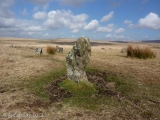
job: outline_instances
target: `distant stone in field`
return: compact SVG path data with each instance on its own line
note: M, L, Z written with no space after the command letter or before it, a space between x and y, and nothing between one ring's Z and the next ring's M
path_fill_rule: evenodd
M56 50L59 54L60 53L62 52L63 54L63 48L58 46L56 46Z
M88 80L86 74L85 69L90 60L91 52L91 47L89 38L86 38L80 37L76 42L72 49L71 50L68 54L66 58L67 74L69 80L73 80L78 82L81 81L86 81Z
M42 53L42 48L35 48L34 53L34 55L38 55L39 54L40 56L43 52Z
M127 51L127 49L126 48L122 48L121 53L126 53Z
M18 46L11 44L12 45L8 47L15 48L20 48L20 46Z

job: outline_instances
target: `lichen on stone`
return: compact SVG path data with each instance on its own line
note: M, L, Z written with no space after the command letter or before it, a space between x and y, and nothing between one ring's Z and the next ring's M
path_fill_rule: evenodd
M74 46L73 46L71 50L68 54L66 58L67 74L69 80L73 80L78 82L81 81L86 81L88 80L86 74L85 69L90 60L91 52L91 47L89 38L80 37L76 42Z

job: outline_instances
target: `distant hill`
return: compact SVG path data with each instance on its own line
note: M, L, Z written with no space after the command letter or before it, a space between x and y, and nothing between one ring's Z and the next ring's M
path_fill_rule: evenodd
M63 42L59 41L61 42L53 41L49 43L52 43L62 45L74 45L76 41L72 42ZM92 41L90 42L92 46L106 45L113 45L113 43L109 43L105 42L107 43L95 42Z
M150 43L160 43L160 40L145 40L141 42Z
M123 43L130 43L126 41L110 41L108 42L112 42Z

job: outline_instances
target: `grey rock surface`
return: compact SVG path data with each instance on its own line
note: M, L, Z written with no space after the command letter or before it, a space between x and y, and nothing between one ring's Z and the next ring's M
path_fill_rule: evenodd
M126 48L122 48L121 53L126 53L127 51L127 49Z
M63 48L58 46L56 46L56 51L59 53L63 53Z
M34 55L38 55L39 54L41 56L43 52L42 53L42 48L35 48L34 53Z
M85 38L82 37L78 38L78 39L75 44L71 50L68 54L66 58L67 74L69 80L73 80L78 82L81 81L86 81L88 80L86 74L85 69L90 60L91 52L91 47L89 38Z

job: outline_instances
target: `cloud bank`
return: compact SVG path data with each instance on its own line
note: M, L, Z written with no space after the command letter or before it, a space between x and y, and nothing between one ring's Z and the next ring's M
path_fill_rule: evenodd
M138 24L140 27L148 28L157 30L160 29L160 18L156 13L150 12L148 15L143 18L139 19Z

